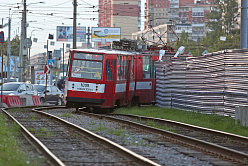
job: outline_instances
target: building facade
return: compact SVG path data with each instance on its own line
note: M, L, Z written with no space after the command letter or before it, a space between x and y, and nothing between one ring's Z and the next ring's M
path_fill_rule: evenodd
M136 32L140 30L141 28L141 0L99 0L99 20L98 27L121 27L121 39L125 38L130 40L132 36L132 32Z
M166 27L170 26L176 33L180 38L181 33L184 31L188 33L190 39L196 41L206 35L206 33L208 30L204 24L208 21L206 18L206 14L209 13L214 5L214 0L201 0L197 1L193 0L146 0L145 7L145 15L146 20L144 28L147 29L165 24ZM168 31L167 40L169 42L177 39L173 33Z

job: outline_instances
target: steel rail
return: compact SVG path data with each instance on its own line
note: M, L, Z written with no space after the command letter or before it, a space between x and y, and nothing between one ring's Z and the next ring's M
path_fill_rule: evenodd
M210 129L193 125L188 124L180 122L164 119L149 117L135 115L125 114L109 114L112 115L117 115L135 118L143 120L152 120L156 122L162 122L167 124L172 125L179 127L197 131L202 132L209 134L213 134L218 136L223 137L229 138L235 141L241 142L247 144L248 144L248 137L237 135L225 132L212 129Z
M124 156L128 157L128 158L133 160L141 165L152 166L158 166L160 165L144 157L121 146L113 142L90 131L76 125L65 120L48 113L41 111L38 110L43 109L45 108L33 108L32 111L40 114L48 116L58 121L62 122L72 128L80 132L82 132L86 135L96 140L101 143L111 147L118 151L118 153L122 154ZM54 109L57 107L53 107L47 108L47 107L44 109ZM59 107L57 108L61 108L63 107Z
M241 152L228 148L218 145L204 141L193 138L179 134L164 130L152 127L137 123L126 120L121 119L105 115L101 115L84 112L85 115L88 115L100 118L105 118L105 119L125 124L130 126L131 127L136 127L142 130L162 135L164 138L176 143L188 146L210 154L214 154L217 156L226 160L230 160L234 162L242 163L248 159L248 154Z
M22 133L26 136L24 137L28 138L28 141L31 141L37 148L43 152L43 153L52 163L53 164L57 166L65 166L65 164L52 153L45 145L41 142L32 134L20 123L11 115L4 109L2 107L2 111L10 118L16 123L20 126Z

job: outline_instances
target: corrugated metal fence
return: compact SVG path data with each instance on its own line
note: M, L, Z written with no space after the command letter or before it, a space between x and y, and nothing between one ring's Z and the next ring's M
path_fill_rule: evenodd
M182 59L173 59L162 62L156 62L157 86L156 99L158 107L167 107L198 111L217 112L221 114L228 113L235 114L235 106L248 106L248 50L227 50L208 54L198 57L189 57Z

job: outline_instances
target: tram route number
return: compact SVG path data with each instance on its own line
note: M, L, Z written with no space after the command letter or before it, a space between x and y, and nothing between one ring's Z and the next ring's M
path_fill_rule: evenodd
M81 87L89 87L89 84L83 83L81 83Z

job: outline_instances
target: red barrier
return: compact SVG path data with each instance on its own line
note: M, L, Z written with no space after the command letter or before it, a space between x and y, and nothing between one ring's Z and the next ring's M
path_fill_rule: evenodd
M15 107L22 106L20 98L20 96L6 96L6 102L5 102L8 106L9 107Z
M3 96L2 103L6 103L7 99L7 95L2 95ZM0 100L1 102L1 94L0 96Z
M40 99L39 96L32 96L33 103L36 107L36 105L41 105Z

